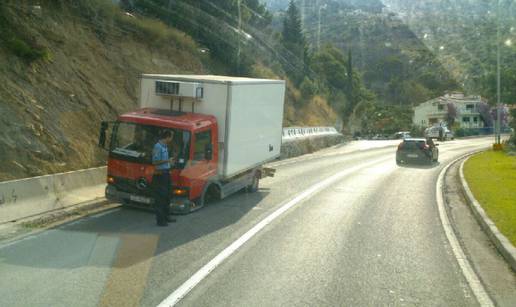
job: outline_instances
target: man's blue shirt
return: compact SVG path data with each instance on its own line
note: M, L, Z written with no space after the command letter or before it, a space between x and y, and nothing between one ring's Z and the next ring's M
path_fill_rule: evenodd
M154 145L152 159L153 163L157 161L165 160L169 160L169 157L168 148L166 144L162 144L161 142L158 142ZM169 170L171 166L169 162L158 165L156 165L156 169L161 170Z

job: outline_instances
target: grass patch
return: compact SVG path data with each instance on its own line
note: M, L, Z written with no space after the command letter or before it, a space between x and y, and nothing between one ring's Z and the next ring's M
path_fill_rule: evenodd
M464 170L464 174L470 188L476 198L501 232L516 246L516 156L510 156L503 152L488 151L473 156L465 163Z
M138 38L143 39L147 42L157 47L161 47L169 45L174 45L177 47L181 47L192 52L196 52L196 44L193 39L184 33L168 26L159 20L142 17L132 17L120 14L117 19L120 25L126 27L130 28L135 31Z
M160 20L142 16L126 14L118 5L109 0L89 0L91 1L78 2L76 5L81 15L87 18L99 27L101 31L111 31L113 25L117 25L133 34L137 38L155 47L166 47L171 45L194 52L198 49L195 42L189 35L167 25Z

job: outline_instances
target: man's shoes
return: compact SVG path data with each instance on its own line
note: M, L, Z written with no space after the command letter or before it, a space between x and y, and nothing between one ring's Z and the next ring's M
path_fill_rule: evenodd
M162 223L159 222L158 221L157 226L161 227L165 227L169 225L168 224L167 222L160 222Z
M175 223L176 221L176 219L168 217L167 216L166 221L169 223Z

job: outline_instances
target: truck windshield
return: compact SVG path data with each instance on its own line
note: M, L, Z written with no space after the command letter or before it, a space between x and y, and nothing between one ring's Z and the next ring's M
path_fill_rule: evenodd
M173 140L169 147L169 152L170 156L175 158L177 162L175 168L182 168L187 161L189 156L190 138L190 132L178 129L166 128L162 127L125 122L116 122L113 128L113 133L110 146L110 156L119 159L140 163L152 164L152 150L158 139L159 132L163 130L168 130L172 132Z

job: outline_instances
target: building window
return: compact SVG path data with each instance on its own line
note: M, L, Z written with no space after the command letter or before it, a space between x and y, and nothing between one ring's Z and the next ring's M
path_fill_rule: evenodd
M468 123L470 122L470 117L463 117L463 122Z
M474 109L474 105L472 104L467 104L466 107L467 110L470 111Z
M473 122L476 123L478 122L478 118L477 117L473 117Z
M444 105L440 104L438 104L438 111L443 111L444 109Z

